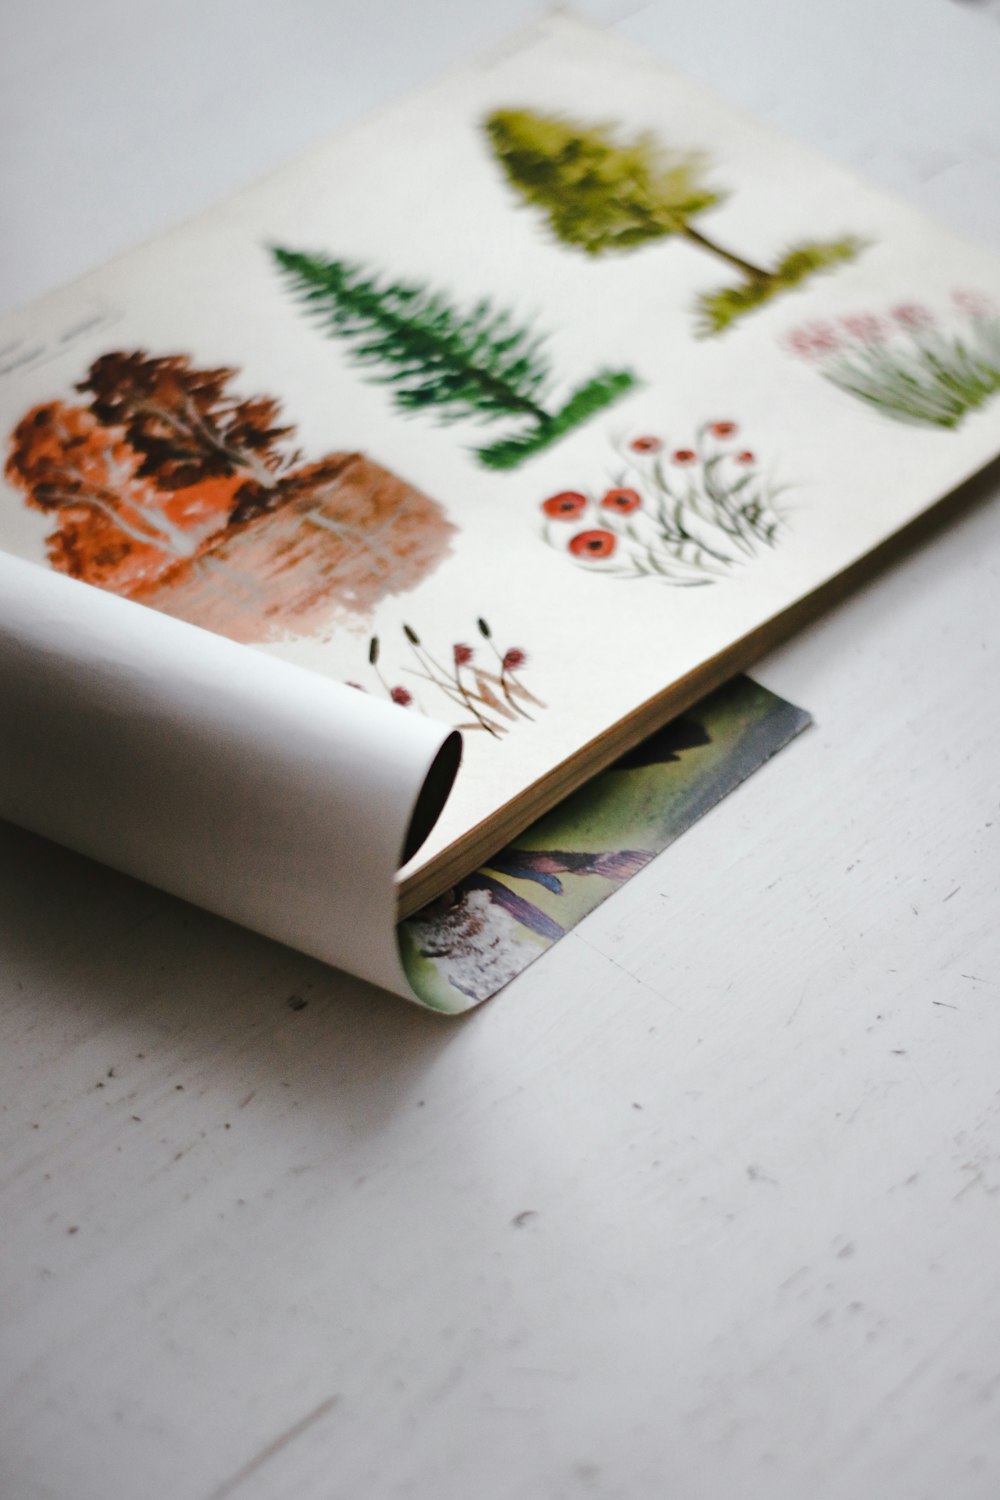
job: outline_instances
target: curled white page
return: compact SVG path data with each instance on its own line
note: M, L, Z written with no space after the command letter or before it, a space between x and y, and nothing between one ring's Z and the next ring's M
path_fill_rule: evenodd
M396 938L395 874L436 821L458 767L462 740L453 730L207 631L0 552L0 816L403 996L415 998L400 966Z

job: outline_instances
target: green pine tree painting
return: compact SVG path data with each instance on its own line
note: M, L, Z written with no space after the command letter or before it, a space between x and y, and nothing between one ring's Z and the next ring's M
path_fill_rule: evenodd
M740 285L705 294L698 301L699 330L703 335L721 332L739 317L815 273L856 257L864 242L849 236L835 241L806 243L789 249L774 267L761 267L695 228L695 219L724 202L725 194L707 184L705 157L668 151L647 131L628 141L604 124L585 125L565 118L523 109L499 109L486 119L484 129L508 180L526 203L541 211L558 240L593 256L623 251L673 235L718 258L740 274Z
M391 386L394 403L403 412L430 411L442 423L470 417L489 422L508 417L519 422L512 435L474 451L483 464L498 469L512 468L619 398L636 383L629 370L600 371L553 411L546 402L552 376L542 337L484 298L467 311L455 307L442 293L419 284L386 281L356 264L276 247L272 252L294 295L320 321L326 332L350 343L352 356L371 380Z

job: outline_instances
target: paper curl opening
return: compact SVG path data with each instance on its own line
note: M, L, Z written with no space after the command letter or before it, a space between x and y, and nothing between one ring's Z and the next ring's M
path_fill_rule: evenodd
M462 736L454 730L441 745L428 771L417 798L407 829L400 858L401 865L409 861L421 847L437 822L451 792L462 758Z

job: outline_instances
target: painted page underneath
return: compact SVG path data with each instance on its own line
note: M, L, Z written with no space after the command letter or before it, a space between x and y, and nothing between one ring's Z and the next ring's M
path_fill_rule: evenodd
M465 758L447 809L404 876L413 877L672 686L718 671L726 653L892 535L1000 452L1000 264L989 255L739 112L618 36L554 15L202 216L0 323L0 428L5 444L0 546L19 557L238 643L465 736Z
M405 970L416 995L426 1006L450 1013L462 1012L496 993L597 907L808 725L808 714L741 675L654 734L540 820L444 896L399 925L399 942Z

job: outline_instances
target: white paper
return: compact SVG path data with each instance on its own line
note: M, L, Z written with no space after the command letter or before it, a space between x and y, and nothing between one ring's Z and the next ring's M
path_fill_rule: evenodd
M414 808L435 761L453 764L457 735L421 716L407 715L337 683L0 552L0 816L411 999L399 962L395 936L395 876Z

